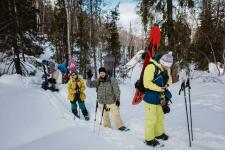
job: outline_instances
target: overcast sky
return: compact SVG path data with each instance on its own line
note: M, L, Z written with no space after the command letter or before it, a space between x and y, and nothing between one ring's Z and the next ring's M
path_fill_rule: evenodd
M136 0L105 0L106 4L111 7L115 7L118 2L120 2L119 10L120 14L120 18L119 23L123 28L128 30L129 28L130 22L131 22L133 30L134 31L138 32L139 36L141 34L142 30L141 20L139 16L138 16L136 12L137 12L137 5L138 1Z

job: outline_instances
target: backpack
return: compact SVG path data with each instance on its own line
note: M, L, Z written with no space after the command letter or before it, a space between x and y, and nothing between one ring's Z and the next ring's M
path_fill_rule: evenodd
M145 68L141 73L140 79L135 83L135 88L139 90L143 93L146 91L146 87L145 89L143 82L144 72ZM158 74L159 70L162 70L152 62L151 62L147 65L152 64L155 66L154 79L155 79Z

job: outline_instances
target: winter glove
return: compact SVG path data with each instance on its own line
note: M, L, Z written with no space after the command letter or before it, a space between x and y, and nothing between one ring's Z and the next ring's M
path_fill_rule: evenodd
M115 103L115 104L118 108L120 105L120 101L117 100Z
M87 74L87 78L90 79L91 79L93 75L91 70L88 70Z

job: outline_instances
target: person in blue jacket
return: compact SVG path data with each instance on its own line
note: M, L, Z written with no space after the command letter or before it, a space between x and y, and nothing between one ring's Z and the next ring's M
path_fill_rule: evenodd
M158 140L158 139L163 140L168 140L169 136L165 134L164 127L164 113L163 106L165 105L168 93L170 95L172 94L167 90L168 86L172 84L172 79L170 73L170 69L173 63L173 57L171 52L167 54L165 54L157 61L153 59L150 59L150 62L146 67L144 71L143 83L146 90L145 92L144 99L144 105L146 114L145 129L145 140L146 144L154 147L160 144Z
M59 69L62 74L62 81L65 85L69 80L69 72L67 66L67 64L65 63L61 63L63 64L59 64L57 68Z

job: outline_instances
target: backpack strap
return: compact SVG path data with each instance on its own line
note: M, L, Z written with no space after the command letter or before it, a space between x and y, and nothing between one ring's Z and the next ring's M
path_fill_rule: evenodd
M162 71L159 67L152 62L148 63L154 65L155 69L154 76L154 80L156 78L159 72L159 70Z
M164 83L167 83L169 79L167 72L168 71L162 71L162 69L160 68L152 62L148 63L151 64L153 64L155 66L154 79L156 79L156 78L160 69L161 73L163 73L163 77L165 78Z

